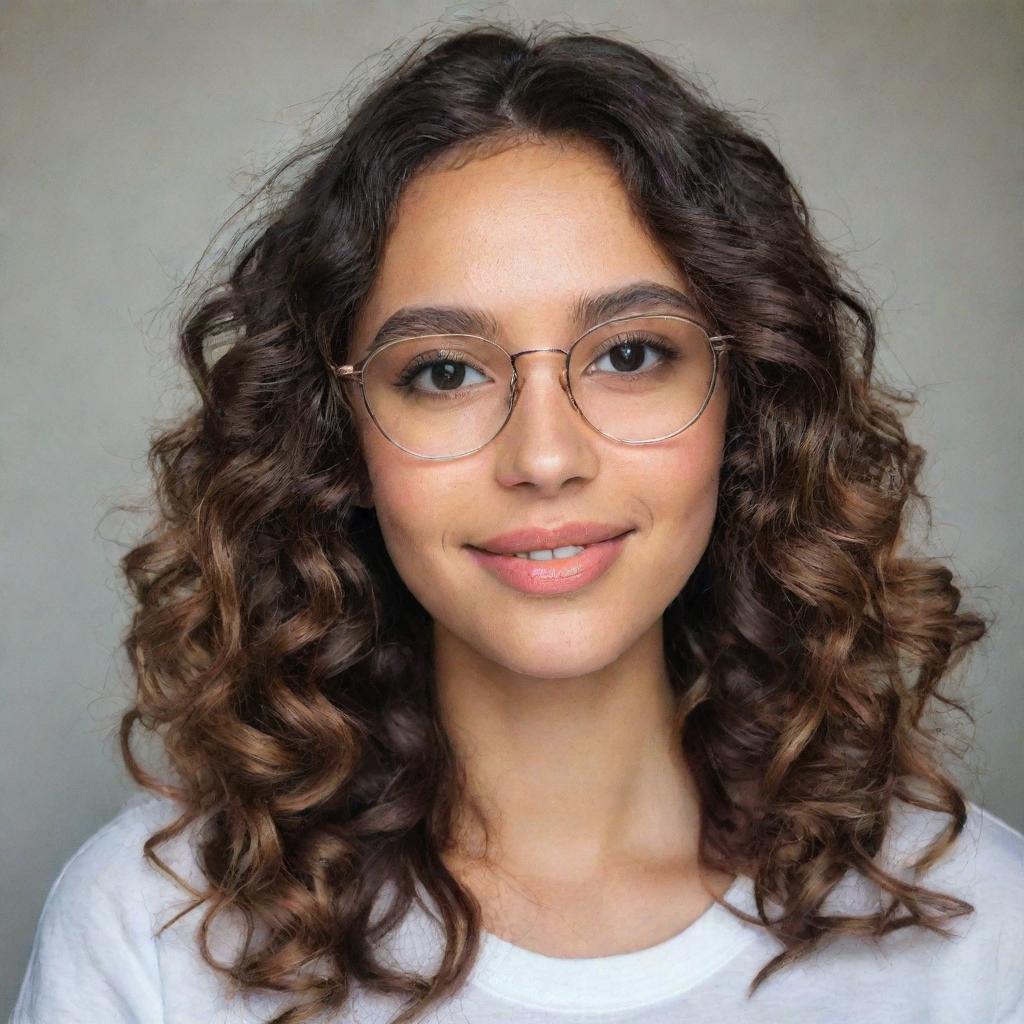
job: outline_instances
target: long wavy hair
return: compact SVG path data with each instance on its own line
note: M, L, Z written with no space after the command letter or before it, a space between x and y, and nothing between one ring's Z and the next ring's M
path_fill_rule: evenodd
M289 1003L272 1024L297 1024L346 1005L358 985L400 999L403 1024L458 988L469 975L482 933L480 906L441 860L452 844L456 808L466 805L465 778L437 716L432 691L432 625L389 561L373 510L358 504L368 481L347 400L333 369L347 361L350 325L371 285L404 185L427 166L529 138L596 143L614 164L637 215L687 275L701 308L731 341L727 432L714 533L697 568L665 613L666 656L678 702L679 739L700 788L702 864L754 877L758 916L716 901L774 934L785 948L758 971L746 994L834 932L874 937L911 925L938 932L973 905L893 876L876 863L897 800L948 815L951 822L914 863L923 871L951 846L966 823L966 796L943 766L944 736L924 719L936 701L973 716L937 686L991 624L962 603L952 571L938 560L903 553L912 509L929 507L916 482L925 452L907 439L899 407L917 400L881 383L874 367L877 314L847 268L816 236L803 198L769 146L670 63L625 41L544 22L525 30L493 23L432 29L365 89L341 126L289 156L265 183L266 197L285 171L296 180L250 222L244 244L178 317L180 354L199 394L189 411L152 433L149 460L156 495L154 519L120 562L136 605L123 639L134 677L134 702L121 719L121 750L135 781L174 800L181 815L145 843L145 857L167 870L156 849L191 826L201 827L200 863L206 891L191 887L187 912L204 907L197 936L204 960L244 989L282 992ZM437 974L424 978L381 963L374 950L415 901L418 883L434 898L446 939ZM850 870L893 897L885 910L864 917L820 914L825 897ZM241 922L246 940L234 962L212 957L209 924L221 913ZM152 770L132 749L140 728L167 754L164 771ZM386 914L374 920L370 910L386 886L395 894ZM769 920L765 898L783 909Z

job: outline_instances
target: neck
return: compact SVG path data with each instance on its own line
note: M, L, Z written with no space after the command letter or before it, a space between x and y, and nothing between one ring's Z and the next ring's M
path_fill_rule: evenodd
M439 714L465 775L469 805L457 810L455 856L477 859L483 854L480 816L487 822L486 861L512 873L537 878L596 877L623 864L659 863L696 870L700 816L697 789L682 752L674 698L664 657L661 620L613 664L583 676L548 678L521 675L489 662L448 632L435 625L434 663Z

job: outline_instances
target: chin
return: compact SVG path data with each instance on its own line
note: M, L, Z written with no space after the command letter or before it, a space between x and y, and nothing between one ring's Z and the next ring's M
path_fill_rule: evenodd
M577 634L570 645L566 643L564 635L553 629L550 635L509 643L514 634L504 633L499 648L491 640L476 648L481 657L515 674L538 679L573 679L599 672L614 663L628 651L631 645L628 637L612 638L607 631L595 630Z

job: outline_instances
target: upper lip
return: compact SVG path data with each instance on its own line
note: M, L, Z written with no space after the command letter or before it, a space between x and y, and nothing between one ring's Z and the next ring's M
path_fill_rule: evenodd
M569 522L553 528L534 527L518 529L495 536L478 544L470 545L495 554L512 554L532 551L549 550L566 546L580 546L602 542L631 531L632 527L628 526L593 522Z

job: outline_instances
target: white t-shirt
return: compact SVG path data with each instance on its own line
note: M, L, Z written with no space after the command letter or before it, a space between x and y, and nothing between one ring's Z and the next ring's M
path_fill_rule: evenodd
M511 944L488 932L468 983L449 1000L420 1019L441 1024L537 1024L710 1022L791 1024L1020 1024L1024 1021L1024 835L972 802L965 830L951 851L925 876L925 884L968 900L977 910L952 922L955 938L947 939L919 927L899 929L876 944L846 935L770 977L749 1001L745 991L755 972L783 947L765 929L739 920L715 904L675 937L639 951L597 958L553 958ZM140 793L71 857L50 889L11 1024L254 1024L269 1020L290 1001L273 993L230 995L222 976L199 959L193 931L203 910L194 911L154 938L153 929L185 904L185 893L142 858L141 842L175 815L171 802ZM415 905L380 951L394 962L423 973L439 963L441 925L421 907ZM896 802L894 823L879 858L903 878L912 878L901 866L950 819ZM883 905L860 876L849 872L826 900L823 912L862 912ZM398 1008L397 1001L360 990L348 1010L323 1021L387 1024ZM172 868L191 880L200 879L187 833L157 850ZM740 874L725 896L733 904L755 915L752 880ZM233 949L231 925L213 929L213 952L225 960ZM769 900L769 917L779 909Z

